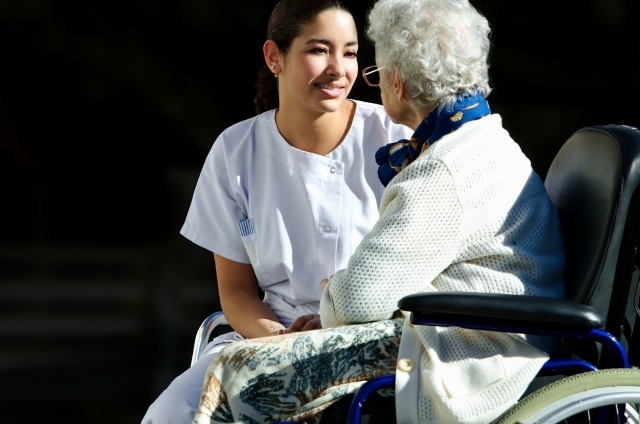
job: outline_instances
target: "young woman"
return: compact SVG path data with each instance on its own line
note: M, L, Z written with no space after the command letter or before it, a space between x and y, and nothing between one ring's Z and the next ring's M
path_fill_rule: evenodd
M357 33L352 16L339 0L282 0L275 8L268 23L267 40L263 47L265 63L258 77L256 105L258 116L230 127L218 137L205 163L181 234L214 254L221 304L226 318L235 331L211 342L205 355L170 385L149 409L142 423L169 423L191 422L198 404L205 372L217 352L233 341L321 328L318 313L321 293L318 282L345 267L356 247L376 222L383 187L378 179L374 156L377 148L410 135L410 129L392 123L381 106L346 99L358 75L357 53L358 47ZM258 285L266 294L263 302L258 296Z

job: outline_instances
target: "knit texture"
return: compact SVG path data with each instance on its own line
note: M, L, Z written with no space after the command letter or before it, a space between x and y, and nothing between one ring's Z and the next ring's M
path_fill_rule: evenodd
M564 247L559 219L541 181L520 149L503 128L498 114L465 124L459 130L442 138L392 180L382 198L379 221L361 243L345 269L336 273L324 290L321 306L322 328L389 319L397 309L398 300L412 293L436 291L460 291L514 294L564 298ZM403 332L401 345L422 344L422 354L412 360L420 367L409 377L418 381L411 393L399 393L397 397L399 420L405 414L411 422L434 422L440 420L469 423L489 422L517 400L547 358L553 342L546 338L449 328L417 326ZM403 396L418 396L417 408L407 412L402 409Z

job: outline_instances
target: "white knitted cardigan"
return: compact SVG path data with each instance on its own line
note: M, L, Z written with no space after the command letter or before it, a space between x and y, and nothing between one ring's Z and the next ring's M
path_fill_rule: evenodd
M324 290L320 308L323 328L390 319L403 296L419 292L462 291L529 295L564 298L564 246L557 212L529 161L503 128L499 114L470 122L438 141L391 181L382 198L379 221L361 243L345 269L336 273ZM403 331L397 371L396 402L398 423L489 423L516 402L548 357L553 342L545 338L442 327L412 326L406 322Z

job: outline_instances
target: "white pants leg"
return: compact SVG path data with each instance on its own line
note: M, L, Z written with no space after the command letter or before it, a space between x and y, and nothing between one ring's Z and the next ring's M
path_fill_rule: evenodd
M142 424L191 424L195 416L199 403L206 371L217 355L222 349L231 343L244 339L238 333L232 332L217 337L208 344L206 350L197 362L174 380L163 392L150 407L142 420Z

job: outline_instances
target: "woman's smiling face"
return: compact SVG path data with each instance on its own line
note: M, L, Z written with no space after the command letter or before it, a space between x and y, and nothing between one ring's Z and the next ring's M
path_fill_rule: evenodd
M303 26L301 34L294 40L281 66L279 78L280 107L305 107L317 112L335 112L347 97L358 74L357 52L358 47L356 26L351 15L343 11L329 10L319 14L315 21Z

